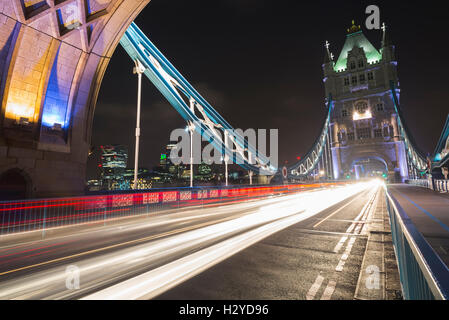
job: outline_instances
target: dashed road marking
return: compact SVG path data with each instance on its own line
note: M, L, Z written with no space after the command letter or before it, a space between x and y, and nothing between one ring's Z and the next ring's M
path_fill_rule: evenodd
M345 264L351 253L353 246L357 238L365 228L367 220L373 207L374 201L376 198L377 190L364 206L358 215L347 229L346 234L342 236L333 251L338 254L347 241L347 245L343 253L335 270L337 272L342 272ZM306 300L313 300L320 289L324 280L324 276L318 275L314 283L309 290L306 296ZM337 282L330 279L321 297L321 300L330 300L336 288ZM314 228L331 217L341 210L338 210L315 225Z
M361 195L357 196L351 201L342 207L335 211L331 214L314 225L313 228L315 228L317 227L324 222L341 211L348 206L354 202L359 199L359 197L363 194L359 194Z
M349 237L345 236L343 237L342 237L335 247L333 251L335 253L339 253L340 250L348 238Z
M320 275L318 275L314 283L309 290L306 296L306 300L313 300L316 294L319 290L325 278Z
M330 280L327 286L322 295L320 300L330 300L332 296L333 292L334 294L335 288L337 283L335 281L331 280Z
M345 263L349 256L351 252L353 245L354 244L356 239L355 237L351 237L351 238L349 241L345 251L340 260L335 270L339 272L343 271L343 266L344 268Z

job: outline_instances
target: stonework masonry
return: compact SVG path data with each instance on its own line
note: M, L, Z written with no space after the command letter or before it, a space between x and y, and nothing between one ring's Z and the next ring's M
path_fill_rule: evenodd
M86 164L91 140L92 124L96 102L102 79L110 59L122 36L130 24L150 0L0 0L0 99L1 103L0 124L0 176L10 170L22 173L28 183L27 190L27 197L48 197L80 194L84 192Z
M400 88L397 72L397 62L395 56L395 48L390 42L384 29L382 47L379 51L372 45L362 32L360 28L354 25L349 31L342 52L336 62L328 48L323 66L326 97L331 97L333 104L330 127L334 175L335 179L344 179L347 175L351 175L351 170L357 162L369 159L383 163L390 179L395 181L407 179L409 174L404 143L400 136L392 93L392 85L399 99Z

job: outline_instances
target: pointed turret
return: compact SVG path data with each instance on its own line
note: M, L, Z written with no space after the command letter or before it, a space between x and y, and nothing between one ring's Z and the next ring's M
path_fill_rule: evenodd
M386 32L386 30L387 28L385 23L383 23L382 28L383 32L382 45L383 49L385 47L391 46L392 44L391 40L390 39L389 33Z
M327 64L331 62L330 57L327 51L325 54L325 55L324 59L323 64Z
M389 33L387 31L387 27L385 23L383 23L382 28L383 32L382 45L382 51L381 49L383 61L387 62L394 61L395 59L395 49L390 39Z
M329 47L330 45L328 41L326 41L325 46L326 50L323 65L323 69L325 77L326 77L333 71L334 63L333 58L334 58L332 53L330 52Z
M368 64L376 63L381 61L382 57L380 53L371 43L365 36L362 31L360 26L355 24L355 21L352 21L352 26L347 30L348 32L344 46L334 67L335 72L340 72L348 69L348 55L354 48L359 49L363 49L366 60Z
M329 51L330 44L327 40L325 44L326 51L325 53L324 64L332 63L333 65L333 58L334 58L333 54Z

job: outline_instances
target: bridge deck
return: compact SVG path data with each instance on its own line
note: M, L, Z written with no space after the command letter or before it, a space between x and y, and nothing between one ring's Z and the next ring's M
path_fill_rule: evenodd
M417 228L439 256L444 263L449 267L449 194L442 194L425 188L408 185L389 185L388 188L390 193L399 203Z

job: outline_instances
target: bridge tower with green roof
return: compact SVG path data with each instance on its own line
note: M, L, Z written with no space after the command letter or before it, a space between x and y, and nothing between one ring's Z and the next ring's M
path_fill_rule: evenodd
M395 54L395 48L389 38L385 24L383 25L381 46L378 50L367 38L360 27L353 21L351 27L347 30L346 41L336 61L330 50L330 44L326 42L326 53L323 65L325 96L333 99L333 107L330 125L330 137L333 162L334 178L339 179L360 179L366 177L379 176L388 177L390 181L402 181L416 174L408 167L405 146L400 136L391 87L394 86L399 102L400 94L400 86L397 71L398 65Z

